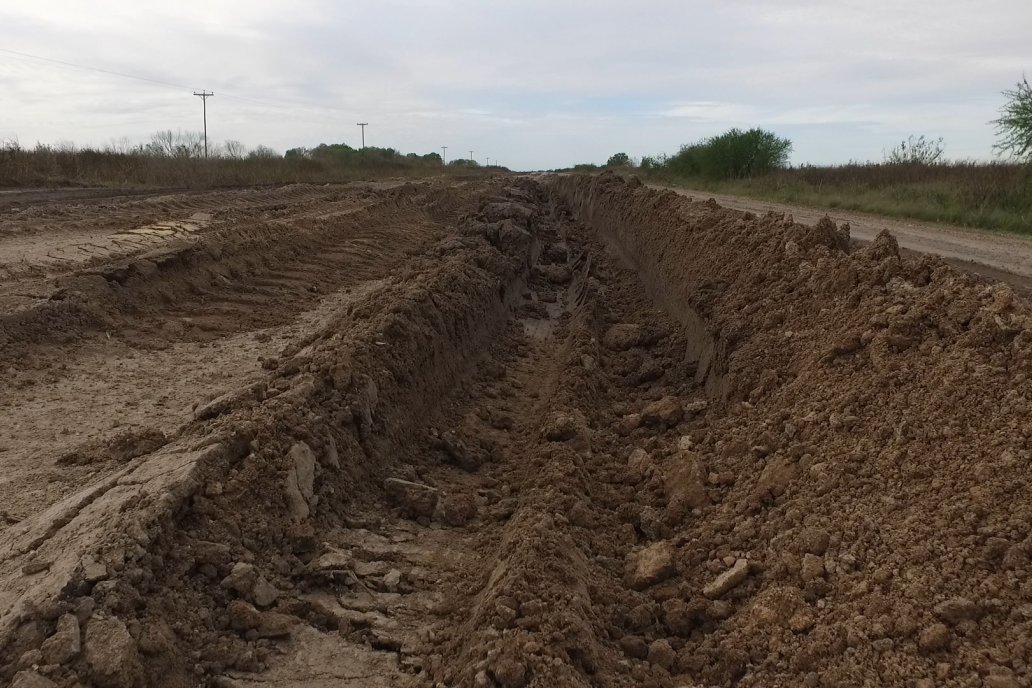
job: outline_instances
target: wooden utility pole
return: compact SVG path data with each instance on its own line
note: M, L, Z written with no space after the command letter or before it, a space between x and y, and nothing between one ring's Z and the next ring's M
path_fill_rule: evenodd
M443 146L441 147L442 151L442 163L445 164L447 163L446 156L446 151L448 147L447 146Z
M202 101L202 107L204 127L204 142L205 158L208 158L208 145L207 138L206 115L206 101L207 97L212 97L215 93L203 91L199 93L194 91L193 95L201 97Z
M361 128L362 136L361 134L362 148L363 150L365 147L365 143L364 132L365 128L368 124L368 122L361 122L356 124Z

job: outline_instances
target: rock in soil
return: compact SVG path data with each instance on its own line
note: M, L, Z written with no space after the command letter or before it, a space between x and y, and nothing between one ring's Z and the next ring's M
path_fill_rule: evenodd
M642 409L641 418L642 425L653 426L657 425L671 427L680 422L684 416L684 408L679 399L672 396L665 396Z
M672 544L665 542L657 542L628 557L628 584L636 590L640 590L665 580L676 573L676 564L675 559L676 551Z
M310 447L305 442L299 442L291 447L287 457L289 467L285 485L285 491L290 512L295 522L301 522L310 516L314 492L316 458Z
M708 598L713 599L721 597L744 582L748 576L749 572L749 565L747 559L737 559L731 567L722 573L703 588L703 594Z
M58 688L58 684L33 670L25 670L15 673L9 688Z

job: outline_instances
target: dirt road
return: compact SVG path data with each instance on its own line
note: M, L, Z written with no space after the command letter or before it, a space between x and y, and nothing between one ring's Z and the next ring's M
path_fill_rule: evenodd
M1010 282L1026 294L1032 294L1032 239L1009 234L948 225L893 218L851 211L782 204L737 196L730 196L703 191L674 188L676 192L702 200L713 198L724 207L761 214L773 212L790 214L798 222L813 224L826 215L837 223L849 223L852 238L862 242L871 241L885 228L895 236L901 248L919 254L929 254L941 256L958 267L980 273L990 278Z
M604 175L309 187L33 203L0 216L0 374L0 678L18 688L68 687L523 686L1027 686L1032 678L1032 395L1032 315L1013 290L932 259L908 257L887 237L848 251L844 234L830 221L805 226L777 216L759 218ZM155 226L165 229L135 245L121 238Z

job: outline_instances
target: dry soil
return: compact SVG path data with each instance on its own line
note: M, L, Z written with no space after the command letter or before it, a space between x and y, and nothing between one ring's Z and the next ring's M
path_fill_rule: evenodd
M858 248L832 220L803 225L781 214L754 215L604 175L272 189L114 198L35 198L0 211L0 409L0 679L20 688L164 686L945 686L1028 687L1032 678L1032 512L1028 477L1032 462L1032 315L1013 288L928 257L905 256L887 232Z

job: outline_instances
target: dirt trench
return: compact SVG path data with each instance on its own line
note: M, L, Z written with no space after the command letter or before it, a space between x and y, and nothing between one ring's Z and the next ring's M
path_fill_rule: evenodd
M408 208L405 226L427 226L385 270L342 282L354 254L325 269L318 291L278 289L282 305L267 322L243 307L239 327L217 330L213 340L288 326L260 368L163 435L162 444L114 462L120 440L100 437L90 449L104 469L76 479L75 490L0 532L0 675L17 685L420 686L1028 685L1032 630L1028 511L1030 323L1027 306L1010 291L930 259L901 258L889 235L851 253L847 236L829 221L808 227L775 215L759 218L605 176L492 181L440 189L408 184L388 204ZM77 296L92 311L143 333L176 302L147 301L155 278L135 275L110 294ZM291 244L302 258L385 222L373 211L343 232L318 229L307 215L291 225ZM158 273L173 285L214 271L192 257ZM247 239L214 257L279 253L275 232L255 245ZM80 336L89 341L96 322L84 319ZM204 314L208 291L190 307Z

